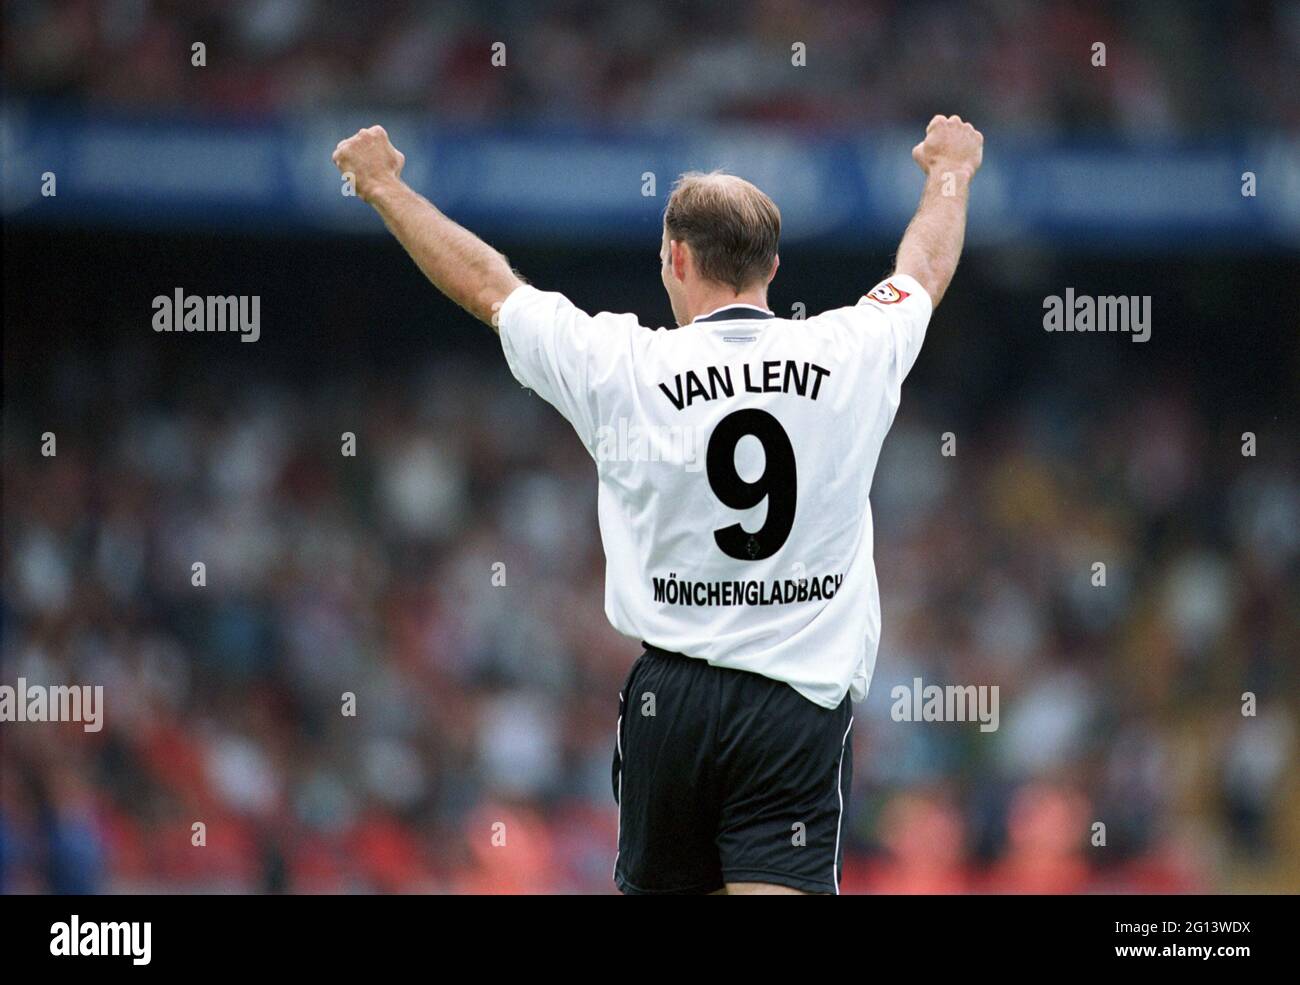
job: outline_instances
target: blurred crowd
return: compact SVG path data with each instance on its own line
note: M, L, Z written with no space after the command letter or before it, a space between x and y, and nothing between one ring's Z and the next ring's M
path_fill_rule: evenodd
M0 758L0 890L21 891L610 891L617 819L610 772L618 689L639 648L605 623L593 466L564 422L500 366L443 360L384 380L340 379L327 388L248 384L220 393L188 392L184 404L140 398L128 365L58 373L57 456L42 458L25 438L43 426L7 407L2 682L104 684L105 727L93 734L74 724L4 724ZM996 428L962 436L956 457L943 456L933 408L912 392L888 441L873 493L885 629L876 678L854 729L856 771L845 824L845 892L1048 892L1296 889L1300 813L1294 763L1300 488L1293 462L1266 464L1204 440L1210 429L1179 390L1156 388L1093 416L1071 415L1050 398L1016 404ZM893 721L890 688L912 682L999 685L1001 727ZM1257 716L1241 715L1244 691L1257 695ZM1095 585L1095 561L1106 561L1106 585Z
M606 624L593 466L563 420L493 363L462 354L376 376L360 368L308 387L271 373L229 385L162 387L125 348L95 364L83 357L50 366L40 345L21 366L47 407L5 402L0 683L103 685L104 729L86 733L79 724L0 724L0 891L610 892L617 823L610 772L618 691L639 648ZM844 827L846 892L1149 892L1299 888L1300 462L1280 424L1257 437L1270 454L1248 458L1185 380L1122 379L1124 398L1078 411L1067 372L1043 395L1005 400L985 427L960 432L956 456L943 455L944 405L909 384L873 486L884 633L874 684L853 729L856 769ZM105 110L256 115L385 108L441 123L618 126L761 122L843 129L925 120L938 109L1027 134L1169 135L1300 125L1300 1L1185 3L849 0L733 3L517 2L352 4L327 0L191 3L150 0L5 0L2 47L4 94ZM924 683L999 686L1000 727L894 721L891 688ZM47 333L61 309L35 304L27 335ZM38 435L53 429L58 454L42 457Z
M928 119L936 111L957 111L989 130L1006 127L1038 132L1103 130L1145 136L1300 126L1300 4L1294 0L1233 0L1208 6L1168 0L1073 2L906 0L738 0L732 3L653 3L595 0L534 4L511 0L446 3L390 2L360 6L338 0L178 3L156 0L7 0L4 10L3 76L7 92L89 105L259 115L321 108L407 110L437 122L659 124L765 121L846 128ZM203 67L192 65L195 44L203 45Z

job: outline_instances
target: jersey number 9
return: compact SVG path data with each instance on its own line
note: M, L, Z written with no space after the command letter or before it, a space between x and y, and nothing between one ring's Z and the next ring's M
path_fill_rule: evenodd
M750 408L733 412L720 421L710 438L706 454L707 477L714 495L725 505L735 510L748 510L767 500L766 519L761 528L750 534L738 523L714 531L715 542L726 555L739 560L763 560L776 554L787 540L793 527L797 496L796 465L793 449L787 434L777 419L766 411ZM752 482L746 481L736 469L735 452L741 439L751 435L761 443L765 458L764 472Z

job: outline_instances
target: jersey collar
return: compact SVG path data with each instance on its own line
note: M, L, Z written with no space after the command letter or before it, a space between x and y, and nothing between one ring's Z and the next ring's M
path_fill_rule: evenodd
M738 303L721 307L705 315L696 317L691 324L741 319L770 319L775 317L773 312L756 306L743 303Z

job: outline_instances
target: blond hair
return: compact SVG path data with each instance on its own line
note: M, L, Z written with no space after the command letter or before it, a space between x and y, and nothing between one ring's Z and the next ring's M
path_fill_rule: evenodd
M779 209L768 196L748 181L719 171L709 173L691 172L682 175L674 185L664 213L664 222L669 238L687 243L705 279L728 285L738 292L768 278L777 255L781 221Z

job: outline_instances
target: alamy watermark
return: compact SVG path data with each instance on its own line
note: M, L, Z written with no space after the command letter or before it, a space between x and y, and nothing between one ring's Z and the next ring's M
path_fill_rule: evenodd
M925 685L921 677L916 677L910 685L900 684L891 689L890 695L894 702L891 708L891 717L898 722L980 722L980 732L995 732L999 726L999 685Z
M699 472L705 467L704 446L700 427L685 425L649 425L633 423L626 418L620 418L617 425L602 425L596 430L595 455L597 462L667 462L682 466L688 472Z
M25 678L19 676L16 686L0 685L0 722L82 722L85 733L99 732L103 726L103 686L77 685L29 685Z
M260 296L237 295L217 296L186 295L183 289L178 287L171 295L159 295L153 298L152 305L154 312L152 323L154 332L238 332L243 342L256 342L260 337Z
M1117 332L1130 333L1132 342L1144 342L1149 340L1151 332L1151 296L1106 296L1076 295L1073 288L1067 288L1064 297L1052 295L1045 298L1043 304L1044 311L1043 326L1046 332Z
M81 921L78 914L73 913L68 921L55 922L50 928L51 940L49 948L51 956L84 957L89 956L130 957L134 966L148 965L151 960L151 922L145 921L120 922L104 921Z

